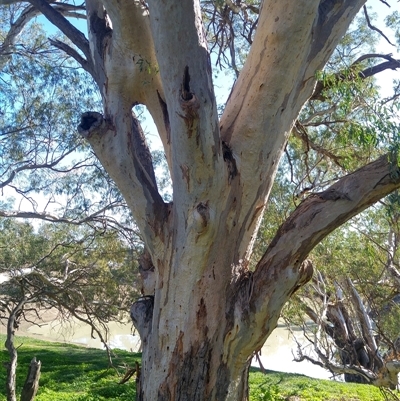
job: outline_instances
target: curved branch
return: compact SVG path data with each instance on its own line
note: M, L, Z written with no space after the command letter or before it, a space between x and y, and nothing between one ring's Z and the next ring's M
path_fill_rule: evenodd
M151 251L161 242L165 240L164 235L165 223L168 218L168 208L158 192L149 152L139 123L130 110L121 113L114 122L119 126L118 132L112 123L104 119L102 115L96 112L88 112L83 114L77 131L87 139L101 163L120 189L127 203L131 210L146 243Z
M49 42L55 47L63 51L68 55L75 59L82 67L82 68L88 72L89 72L93 77L94 73L91 63L87 63L89 62L84 58L74 49L63 42L58 40L49 38Z
M11 56L15 43L16 39L28 22L40 13L38 10L31 6L27 6L22 12L15 22L12 24L10 29L3 41L2 45L0 47L0 70L2 70L9 60Z
M379 33L390 45L395 46L382 31L371 24L367 9L367 8L364 4L363 8L364 14L367 24L370 29L375 31Z
M248 342L248 336L244 335L245 340L240 343L238 348L256 348L262 345L265 339L265 334L274 328L282 308L285 303L296 290L311 279L313 271L312 265L306 258L310 251L324 238L334 230L355 215L368 207L400 186L400 169L391 160L389 155L384 155L375 161L340 179L326 191L312 195L302 202L280 228L263 256L257 265L253 275L254 286L250 302L251 318L248 326L242 328L246 333L250 326L254 341ZM261 327L257 335L254 331L257 327Z
M63 159L76 150L76 147L71 149L50 163L36 164L27 164L12 170L9 176L5 181L1 182L0 183L0 188L3 188L8 185L13 181L17 174L23 171L30 170L35 170L48 168L51 169L63 160ZM58 170L60 172L67 171L69 170Z
M354 68L363 61L369 59L382 58L388 61L372 66L373 67L368 67L363 70L358 72L356 76L362 79L368 78L388 69L394 70L400 67L400 61L393 58L390 54L386 55L382 54L366 54L357 59L350 67L350 69ZM328 89L331 83L327 83L322 81L318 81L316 85L313 93L310 99L313 100L319 100L324 101L325 97L322 93L323 89ZM349 74L337 73L334 79L330 82L337 83L343 81L354 79L356 77Z
M85 35L72 25L62 14L56 7L52 7L49 3L44 0L29 0L30 3L38 10L53 24L63 32L84 54L88 62L91 62L91 56L89 47L89 43Z

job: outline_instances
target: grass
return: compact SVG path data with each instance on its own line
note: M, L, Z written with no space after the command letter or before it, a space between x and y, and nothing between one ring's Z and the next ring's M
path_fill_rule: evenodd
M30 360L35 356L42 362L42 370L37 401L101 401L105 400L130 401L135 400L135 384L133 378L124 384L118 384L125 372L125 366L133 367L136 361L140 361L140 355L124 351L115 351L114 364L120 368L109 368L105 351L77 346L71 344L47 342L24 337L18 337L16 346L20 345L18 351L17 388L17 394L20 394ZM382 401L386 399L376 387L364 385L343 383L309 378L298 374L291 374L269 371L265 375L257 369L252 369L250 375L250 401L281 401L285 400L306 401ZM3 347L0 352L0 401L5 401L5 381L6 371L4 365L8 360L8 353ZM0 334L0 341L4 344L5 336Z
M284 373L269 371L265 374L261 373L258 369L253 369L250 374L250 401L279 401L283 400L304 401L383 401L385 398L379 389L373 386L349 383L345 383L327 380L309 378L305 375Z
M86 348L69 344L48 342L38 340L25 337L17 337L16 346L20 346L18 350L17 385L17 394L20 394L30 361L35 355L42 363L39 391L35 400L40 401L99 401L108 400L131 401L135 399L135 387L132 379L125 384L118 384L125 372L123 365L133 367L140 358L140 354L121 351L115 351L114 365L123 367L117 369L109 368L106 354L104 350ZM5 382L6 370L3 363L9 360L7 351L3 348L0 354L0 401L5 401ZM0 341L4 344L5 336L0 334Z

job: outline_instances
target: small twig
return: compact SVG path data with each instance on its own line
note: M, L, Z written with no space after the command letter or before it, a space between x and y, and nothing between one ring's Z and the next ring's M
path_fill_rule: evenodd
M363 7L364 13L368 27L373 30L377 32L383 37L384 37L389 44L393 46L395 46L394 45L383 32L371 24L366 6L364 5ZM384 2L385 1L382 1L386 4L388 4Z

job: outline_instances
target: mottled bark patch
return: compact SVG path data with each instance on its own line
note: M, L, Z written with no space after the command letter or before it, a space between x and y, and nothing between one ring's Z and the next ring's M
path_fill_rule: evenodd
M193 344L188 352L183 353L182 348L182 342L183 332L178 339L169 367L170 377L173 380L168 380L160 387L158 395L158 400L163 401L172 399L182 401L203 401L211 398L211 394L215 387L210 385L210 378L211 360L213 349L210 340L205 339L201 342L197 342Z

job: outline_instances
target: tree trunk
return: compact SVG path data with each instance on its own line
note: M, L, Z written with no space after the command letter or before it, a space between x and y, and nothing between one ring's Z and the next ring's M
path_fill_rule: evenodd
M7 362L7 370L6 391L7 401L17 401L16 396L16 375L17 359L18 357L16 349L13 344L12 340L9 340L9 336L7 333L7 339L5 345L9 353L9 362Z
M5 346L8 351L9 355L9 361L7 364L7 370L6 391L7 401L17 401L16 394L16 372L18 355L14 343L15 331L18 326L18 320L23 307L26 302L24 297L15 307L11 312L8 319L7 324L7 335L6 339Z
M36 360L35 356L31 361L29 368L27 377L25 382L21 393L21 397L20 401L33 401L35 397L39 387L39 383L41 368L41 362Z

